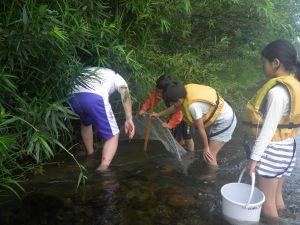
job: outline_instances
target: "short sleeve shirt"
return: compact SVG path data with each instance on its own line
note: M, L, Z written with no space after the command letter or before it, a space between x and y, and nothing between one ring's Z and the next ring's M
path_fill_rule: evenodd
M191 104L190 103L189 110L190 112L193 119L193 120L197 120L201 118L209 112L210 108L211 107L209 103L201 102L195 102ZM227 120L231 119L233 115L233 111L232 109L227 102L224 102L224 105L220 113L220 114L216 120L215 123L218 123Z
M107 68L95 67L89 67L84 69L84 74L91 75L84 81L85 85L78 85L74 87L73 93L80 93L84 92L97 94L103 97L103 98L107 98L116 91L120 92L120 88L129 86L127 84L123 77L122 78L119 74L112 70Z

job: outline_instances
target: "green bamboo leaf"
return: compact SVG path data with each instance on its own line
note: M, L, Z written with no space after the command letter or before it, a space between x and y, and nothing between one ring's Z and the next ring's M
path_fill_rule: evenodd
M9 179L5 182L7 183L16 185L22 192L25 192L25 190L20 184L20 183L15 180L11 179Z
M36 142L34 147L35 155L34 156L37 163L39 163L41 159L40 156L40 149L41 145L40 147L40 142Z
M16 117L12 117L12 118L6 120L0 124L0 127L3 126L13 123L18 120L20 119Z
M54 132L55 132L55 133L57 137L59 133L57 127L56 121L56 117L54 113L52 113L51 118L51 127Z
M38 11L39 16L43 17L46 13L47 11L48 6L44 4L43 4L39 6Z
M28 16L25 6L23 8L22 16L22 20L24 25L27 25L28 21Z
M39 139L39 140L44 148L45 148L44 153L48 156L46 157L50 158L54 156L54 154L52 150L45 139L44 138L40 136Z
M185 0L183 1L184 5L184 9L187 14L191 14L191 4L190 0Z
M59 119L56 120L58 124L59 124L61 128L67 131L68 131L68 129L63 122Z
M21 199L20 195L11 187L10 186L3 183L0 183L0 187L1 186L6 189L12 192L17 198Z
M0 163L2 163L2 159L7 159L5 158L9 157L8 151L7 150L7 146L5 142L2 142L0 139L0 160L1 158Z
M77 189L82 181L83 177L83 173L81 171L78 177L77 184Z
M47 151L44 152L48 152L48 155L52 157L54 156L54 154L52 150L45 139L41 137L40 136L40 141L44 147Z
M56 25L54 25L52 31L52 33L54 36L55 37L59 40L65 43L67 43L69 39L67 35L67 32L62 29L62 28Z

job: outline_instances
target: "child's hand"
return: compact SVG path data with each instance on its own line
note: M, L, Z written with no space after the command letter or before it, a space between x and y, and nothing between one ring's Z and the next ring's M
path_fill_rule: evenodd
M213 156L210 151L209 147L205 148L203 150L203 160L207 163L211 162L211 160L212 162L214 158L213 157Z
M169 123L163 122L162 125L162 127L170 129L169 125L167 124Z
M129 139L132 139L135 133L135 126L132 120L126 120L125 123L124 127L125 129L125 133L128 135Z
M248 169L248 171L251 177L252 172L253 173L255 173L256 165L257 165L257 161L253 160L250 160L247 167Z
M150 116L153 118L158 118L159 117L159 113L153 112L153 114L152 112Z
M141 110L139 111L139 115L144 117L146 113L145 111Z

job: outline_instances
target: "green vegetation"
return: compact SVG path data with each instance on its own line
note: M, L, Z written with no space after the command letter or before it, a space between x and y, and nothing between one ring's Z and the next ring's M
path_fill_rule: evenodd
M76 161L71 153L73 144L72 133L67 125L69 120L77 117L63 105L73 85L81 81L80 72L84 66L93 65L110 67L122 74L129 81L136 104L140 102L152 88L156 77L164 72L183 82L197 82L209 84L218 90L240 110L245 100L245 89L256 85L261 78L259 51L268 41L280 38L294 40L299 29L297 25L299 18L300 2L296 0L281 1L277 0L222 0L218 1L196 0L180 0L176 1L162 0L117 0L109 1L87 0L51 0L35 1L1 0L0 22L0 86L1 90L0 101L0 187L15 192L22 189L19 183L35 164L39 164L52 158L59 151L65 151ZM79 182L84 181L83 168L79 165L80 177Z

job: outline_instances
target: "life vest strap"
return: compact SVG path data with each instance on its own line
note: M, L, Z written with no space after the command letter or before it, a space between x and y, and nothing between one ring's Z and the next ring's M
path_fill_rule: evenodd
M213 111L209 116L204 122L204 124L205 124L211 120L215 114L219 106L220 102L220 98L218 92L217 94L217 98L215 107Z
M214 137L223 133L229 129L232 125L236 117L234 111L233 113L233 117L231 121L230 125L223 129L215 133L211 133L209 136L209 138Z

